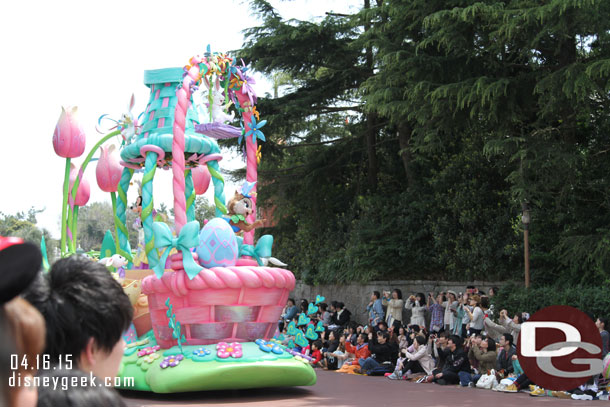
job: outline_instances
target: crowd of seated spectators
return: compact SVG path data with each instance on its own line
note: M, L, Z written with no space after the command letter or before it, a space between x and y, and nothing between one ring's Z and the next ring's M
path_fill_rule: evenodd
M450 291L429 294L415 293L404 300L401 290L372 292L367 308L367 323L361 324L351 319L352 315L341 302L321 303L317 312L309 315L310 321L296 328L305 332L308 325L324 324L324 332L309 346L295 348L304 354L309 355L313 366L342 373L385 376L391 380L406 380L418 383L434 383L438 385L453 385L507 392L527 391L533 396L548 396L588 400L607 397L607 382L600 376L592 377L588 383L568 392L548 391L539 387L524 374L517 357L516 346L522 324L530 317L527 312L516 313L511 317L506 310L495 311L491 300L499 288L491 288L486 295L469 285L463 294ZM286 330L286 324L293 320L297 326L300 312L307 314L309 300L302 299L298 308L294 299L289 299L280 328L285 344L294 338ZM608 355L610 348L606 317L595 318L602 340L602 355ZM403 319L403 309L410 311L409 320Z

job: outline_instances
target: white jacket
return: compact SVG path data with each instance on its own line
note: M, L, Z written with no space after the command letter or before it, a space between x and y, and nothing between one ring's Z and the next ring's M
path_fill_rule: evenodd
M425 371L428 375L432 374L435 364L434 360L431 356L427 349L427 345L420 345L415 353L406 352L406 359L413 361L418 361L421 366Z

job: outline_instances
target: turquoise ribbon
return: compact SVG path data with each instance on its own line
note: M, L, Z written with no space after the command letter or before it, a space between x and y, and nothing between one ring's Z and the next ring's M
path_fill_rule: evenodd
M163 275L166 261L173 247L181 251L183 256L183 268L191 281L203 268L197 264L194 260L190 249L197 246L199 242L199 223L196 221L190 221L181 230L178 237L174 237L168 225L162 222L153 222L154 247L160 251L165 249L159 261L153 268L156 275L159 279Z
M263 265L261 258L271 257L272 253L273 237L272 235L264 235L260 237L255 246L247 244L243 244L243 240L241 237L237 237L239 252L239 257L246 256L250 256L255 258L259 266Z

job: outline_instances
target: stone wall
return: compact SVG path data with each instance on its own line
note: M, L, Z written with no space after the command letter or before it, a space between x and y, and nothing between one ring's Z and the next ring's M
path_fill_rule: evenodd
M375 289L380 293L398 288L402 291L404 300L410 295L421 292L426 295L430 292L436 293L442 291L452 290L457 293L464 292L467 285L473 285L478 288L480 292L487 294L489 288L495 286L501 288L504 283L498 282L475 281L471 283L443 281L409 280L374 281L363 284L327 285L311 286L297 280L295 288L289 296L298 302L302 299L313 300L318 295L324 296L327 304L334 300L343 302L345 306L352 314L352 320L365 324L369 318L365 308L370 301L371 294ZM403 310L403 321L409 321L410 311Z

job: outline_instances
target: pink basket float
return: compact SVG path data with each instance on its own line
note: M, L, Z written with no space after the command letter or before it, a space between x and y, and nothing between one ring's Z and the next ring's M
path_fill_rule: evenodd
M142 292L148 295L150 314L154 333L159 345L163 348L174 346L176 342L168 325L167 309L165 302L169 298L188 345L202 345L233 341L239 342L250 341L260 338L268 339L272 336L288 297L295 285L295 278L292 272L281 268L236 266L237 267L223 267L205 268L190 281L183 270L174 272L166 271L160 279L155 276L149 276L144 279L142 285Z

